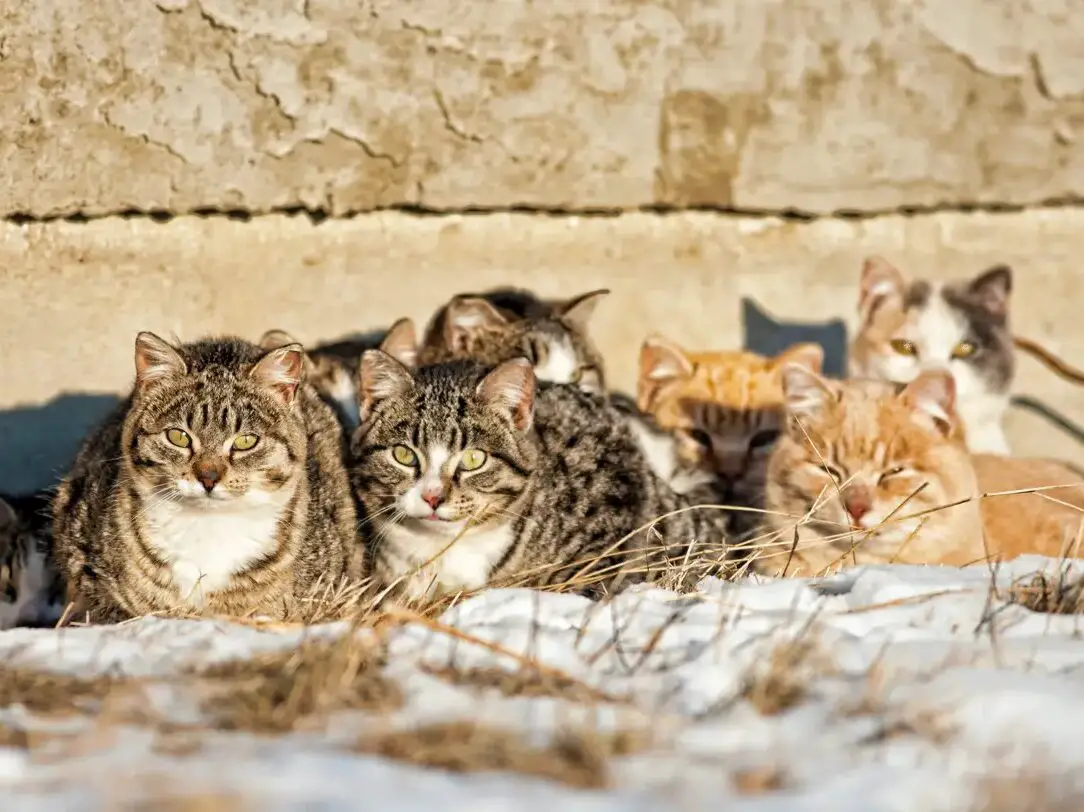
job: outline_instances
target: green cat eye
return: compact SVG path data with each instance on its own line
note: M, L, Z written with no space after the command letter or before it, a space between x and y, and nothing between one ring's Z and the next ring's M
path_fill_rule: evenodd
M968 341L958 343L952 353L952 358L958 360L965 359L975 354L977 350L976 345Z
M257 443L259 439L258 436L251 434L243 434L237 436L234 440L232 446L233 450L244 451L253 448Z
M460 462L460 467L466 471L473 471L478 469L487 461L487 455L484 451L477 449L468 449L463 452Z
M912 341L905 339L894 339L890 341L890 345L895 352L904 356L913 357L917 355L917 349L915 345Z
M393 458L400 464L406 466L412 466L417 462L417 457L414 451L408 447L403 445L397 445L392 449Z
M188 448L191 444L191 438L185 431L178 429L169 429L166 433L167 440L175 446L182 448Z

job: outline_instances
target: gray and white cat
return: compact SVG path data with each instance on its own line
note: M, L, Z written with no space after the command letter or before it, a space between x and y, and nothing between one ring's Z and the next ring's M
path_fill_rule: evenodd
M587 568L600 581L581 590L590 593L659 575L671 558L680 560L694 543L696 550L714 550L720 562L725 551L724 511L690 510L673 515L644 530L653 520L694 503L678 495L651 470L625 418L604 398L571 385L538 386L529 361L515 358L491 368L466 360L424 366L414 372L376 349L362 355L358 384L361 425L351 441L351 479L372 530L370 552L377 581L409 600L503 584L533 586L566 583L593 558L601 559Z
M865 260L861 278L859 304L860 327L848 353L851 376L866 377L902 385L912 382L923 369L944 368L950 371L955 381L958 413L963 422L968 448L976 453L1010 454L1002 420L1010 399L1010 390L1015 372L1014 342L1009 323L1012 271L1006 266L996 266L967 281L945 282L906 280L900 271L879 256Z
M17 626L52 627L61 619L66 605L64 580L57 567L52 552L52 538L49 513L49 495L43 492L26 496L0 498L0 630Z

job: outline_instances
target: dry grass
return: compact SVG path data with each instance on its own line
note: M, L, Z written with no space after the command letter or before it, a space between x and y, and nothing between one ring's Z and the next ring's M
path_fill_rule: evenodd
M1057 782L1047 773L1041 770L1028 771L1018 771L1008 774L992 774L979 781L975 789L975 799L969 812L1080 812L1084 807L1084 792L1066 782Z
M427 767L462 773L505 771L558 782L573 787L585 789L603 789L611 785L609 760L614 757L640 752L649 745L643 734L625 732L608 734L582 729L563 731L547 746L531 744L522 733L468 721L458 721L427 725L411 729L385 732L364 737L357 744L356 751Z
M759 795L783 790L787 785L787 776L783 768L771 766L764 766L756 768L741 770L734 773L732 777L736 791L743 795Z
M1039 572L1028 578L1017 579L1009 588L1006 598L1010 603L1020 605L1034 612L1052 614L1084 614L1084 575L1072 576L1061 570L1055 577Z
M403 698L399 688L382 674L383 652L375 640L348 633L333 641L314 640L302 643L297 649L217 664L195 670L193 674L203 680L208 694L202 705L214 727L227 730L243 730L261 733L286 732L320 720L328 714L340 710L389 711L401 706Z
M115 801L108 808L120 812L244 812L255 808L253 804L242 795L225 793L185 792L177 788L172 792L162 787L149 786L148 791L136 800Z
M510 671L497 667L463 669L448 666L444 667L424 667L426 672L455 685L482 690L496 690L506 697L546 697L587 704L603 703L612 704L625 704L629 700L597 690L583 682L564 675L548 673L539 669L523 666L515 671Z
M104 675L87 678L8 665L0 665L0 707L22 705L33 713L53 716L74 714L93 710L109 696L130 687L131 683L125 679Z
M753 705L760 714L768 716L779 714L801 703L808 696L808 686L815 673L823 673L829 668L829 663L816 641L804 638L777 644L766 659L752 668L746 673L741 695Z

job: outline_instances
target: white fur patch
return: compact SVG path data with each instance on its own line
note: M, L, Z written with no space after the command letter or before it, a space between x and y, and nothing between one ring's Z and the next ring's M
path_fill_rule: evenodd
M343 415L347 417L350 422L348 428L353 429L358 425L358 410L356 389L353 381L349 375L340 371L336 374L333 382L328 388L328 394L335 400Z
M433 444L426 453L426 466L423 474L410 488L399 497L399 508L408 516L418 519L424 519L435 511L424 501L423 496L426 492L443 490L441 474L443 468L452 455L447 448L438 444ZM446 513L449 509L443 504L436 509L436 514L444 518L442 511Z
M201 608L209 594L226 587L235 575L275 549L284 504L257 493L252 493L226 504L220 500L202 507L153 496L149 497L144 516L149 539L155 551L171 565L173 582L184 601L195 608Z
M570 340L566 337L549 341L547 357L543 363L536 365L534 369L535 375L538 380L553 383L571 383L579 367L579 362Z

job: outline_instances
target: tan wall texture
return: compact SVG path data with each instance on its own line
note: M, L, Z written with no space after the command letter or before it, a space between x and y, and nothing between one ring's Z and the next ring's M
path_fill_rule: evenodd
M212 331L252 336L277 325L310 342L385 324L403 314L420 320L453 292L512 282L563 296L603 285L615 293L598 311L595 329L619 387L631 388L638 342L656 328L692 346L736 347L742 339L738 300L749 296L781 320L816 321L852 315L859 261L875 250L914 273L957 276L1009 261L1017 269L1017 327L1072 360L1084 358L1077 278L1084 249L1084 208L1030 208L1045 200L1077 201L1084 192L1084 12L1080 0L655 0L458 1L454 0L0 0L0 269L1 279L0 490L23 490L56 481L85 430L131 381L133 335L142 328L190 338ZM1020 451L1084 460L1084 446L1030 410L1015 409L1009 430ZM1071 419L1084 418L1084 388L1072 388L1025 359L1018 387ZM611 217L512 215L494 209L630 210L701 205L750 215L633 212ZM943 212L905 218L898 208L1015 207L1014 214ZM398 206L437 210L484 209L490 214L425 216L373 211ZM273 213L301 207L331 216L323 223ZM129 211L179 214L168 222L114 216ZM811 223L769 217L791 209L817 216ZM832 216L840 212L881 213L869 220Z

